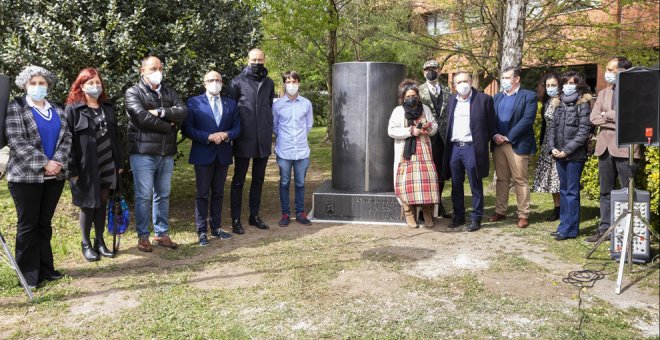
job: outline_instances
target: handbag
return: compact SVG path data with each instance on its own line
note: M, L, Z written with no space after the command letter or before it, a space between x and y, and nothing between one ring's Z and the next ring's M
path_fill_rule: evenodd
M117 172L117 186L108 202L107 213L108 211L108 217L107 228L109 233L113 235L113 253L117 254L120 244L121 235L127 231L130 220L130 213L129 208L121 189L121 185L119 179L119 175Z

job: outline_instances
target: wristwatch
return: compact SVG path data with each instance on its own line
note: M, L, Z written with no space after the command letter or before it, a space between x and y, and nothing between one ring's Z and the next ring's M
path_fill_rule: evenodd
M164 115L164 109L161 107L157 108L156 110L158 114L159 115L157 116L162 118Z

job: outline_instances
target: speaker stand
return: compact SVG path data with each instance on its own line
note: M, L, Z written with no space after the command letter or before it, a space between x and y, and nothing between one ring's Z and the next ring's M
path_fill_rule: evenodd
M12 255L10 250L0 230L0 242L4 250L4 254L0 252L0 260L5 263L14 270L18 278L21 285L24 289L30 301L33 301L34 299L32 292L28 286L26 281L13 256Z

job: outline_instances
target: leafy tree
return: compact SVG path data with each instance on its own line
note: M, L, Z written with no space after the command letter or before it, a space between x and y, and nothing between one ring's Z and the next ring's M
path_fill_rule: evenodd
M27 64L34 64L46 67L58 76L59 82L51 98L61 100L65 98L69 86L81 68L92 66L101 69L110 98L121 106L124 91L138 80L140 58L149 55L157 55L163 60L165 69L165 81L176 89L183 98L199 93L202 89L201 80L204 73L212 68L219 69L227 79L238 73L241 67L238 61L244 57L248 49L256 45L261 38L260 31L259 13L241 2L217 0L204 1L184 0L151 1L143 0L20 0L0 2L0 39L3 47L0 53L0 72L14 77Z

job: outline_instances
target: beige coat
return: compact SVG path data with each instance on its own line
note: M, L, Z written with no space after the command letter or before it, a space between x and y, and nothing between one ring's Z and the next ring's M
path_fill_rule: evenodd
M609 86L601 91L598 95L590 116L590 121L598 130L597 141L594 153L596 156L600 156L607 150L612 157L629 158L629 148L618 148L616 141L616 111L611 106L614 90ZM640 158L640 149L637 144L634 148L634 158Z
M402 156L406 138L411 137L410 127L406 125L405 113L402 106L398 106L393 111L389 121L388 130L388 135L395 139L394 144L394 166L393 164L394 181L396 181L396 174L398 165ZM432 122L431 130L428 136L432 136L436 134L438 126L429 107L423 104L424 114L420 117L423 122ZM420 136L423 138L430 138L427 136Z

